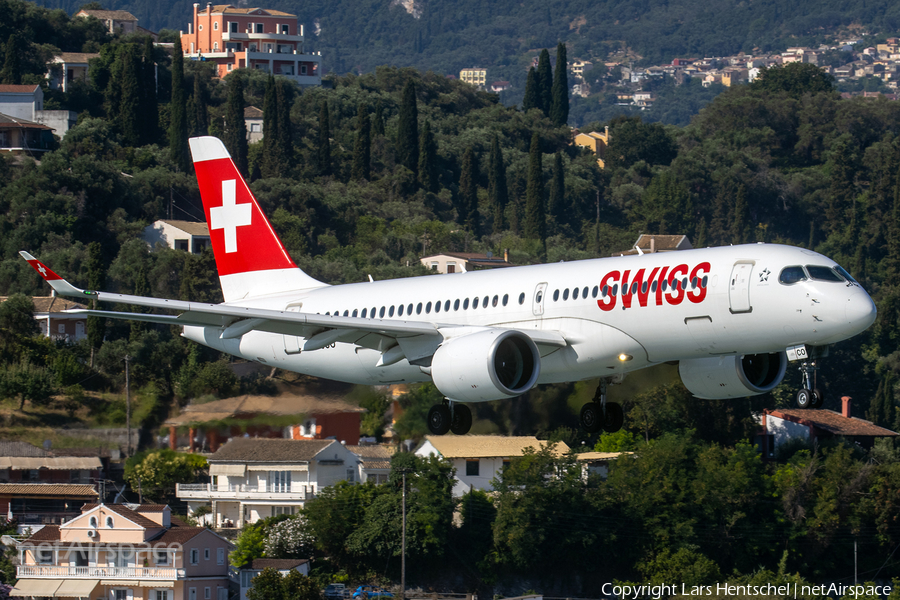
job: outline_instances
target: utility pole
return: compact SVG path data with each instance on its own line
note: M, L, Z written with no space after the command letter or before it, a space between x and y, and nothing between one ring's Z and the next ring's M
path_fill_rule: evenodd
M405 582L406 566L405 562L406 554L406 472L405 468L402 472L402 543L401 566L401 581L400 600L405 600Z
M131 410L130 387L130 381L129 366L130 356L126 355L124 360L125 362L126 386L126 424L127 434L126 451L127 457L131 457Z

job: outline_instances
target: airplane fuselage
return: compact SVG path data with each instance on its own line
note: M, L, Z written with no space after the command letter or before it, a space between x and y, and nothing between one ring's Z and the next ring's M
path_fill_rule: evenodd
M256 298L249 302L230 305L366 318L440 324L445 336L471 328L507 327L527 331L557 331L567 341L566 347L542 347L539 383L566 382L618 375L659 363L697 358L779 352L797 345L821 346L843 340L866 329L874 321L875 306L861 286L839 274L835 277L794 279L781 273L788 267L821 267L833 273L837 263L820 254L787 245L750 244L746 245L618 257L323 287ZM377 334L351 331L323 348L305 351L302 337L254 331L234 339L222 339L221 327L185 327L185 337L219 350L279 368L350 383L379 384L430 381L427 367L403 360L387 366L376 366L388 346L380 347Z

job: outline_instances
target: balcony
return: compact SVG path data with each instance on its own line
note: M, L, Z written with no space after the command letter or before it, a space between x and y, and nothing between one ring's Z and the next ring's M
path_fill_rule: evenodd
M94 579L105 578L147 580L170 580L183 579L185 575L184 569L161 567L71 566L39 565L19 565L17 569L17 578L77 579Z
M299 35L282 34L273 32L269 33L252 33L244 32L240 33L230 32L223 32L222 37L223 41L238 41L261 40L269 40L275 43L292 42L304 42L304 35Z
M176 484L176 496L181 499L214 500L312 500L315 496L315 486L296 484L289 487L285 486L258 486L246 484L231 485L201 484Z

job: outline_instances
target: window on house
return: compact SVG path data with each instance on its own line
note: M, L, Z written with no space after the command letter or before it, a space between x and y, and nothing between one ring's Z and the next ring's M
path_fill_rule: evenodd
M217 52L219 48L218 47L218 42L214 42L213 47L213 51L216 52Z
M291 471L273 471L269 473L271 485L271 491L276 492L285 493L291 491Z
M112 517L107 517L105 522L108 529L113 529L114 527L114 521Z
M169 600L169 594L168 590L155 590L153 598L156 600Z
M272 516L289 515L294 515L294 507L290 506L272 506Z
M129 590L125 589L115 589L114 592L114 600L128 600L128 596ZM196 600L196 598L192 599Z
M300 74L303 75L307 75L307 65L303 64L304 65L300 65Z
M205 548L204 551L204 560L209 560L211 556L210 550L209 548Z
M223 548L217 548L217 564L220 565L224 565L225 563L225 549Z
M228 600L228 589L226 588L218 587L217 590L217 600Z
M213 28L216 32L218 29L218 22L214 22L213 24Z
M480 464L480 460L466 460L466 476L479 476Z
M289 25L281 25L281 33L285 35L289 35Z
M96 517L95 516L91 516L89 520L89 526L92 528L97 528L98 526L98 522Z
M164 550L157 550L155 553L155 562L157 566L164 566L169 564L168 556L168 552Z
M199 549L193 547L190 551L190 561L193 566L199 564L200 556Z
M254 25L254 32L259 34L264 33L264 25L261 23L257 23L255 24Z
M38 562L41 564L52 564L53 560L53 550L38 550Z
M204 588L204 599L207 600L211 600L211 588L208 586Z
M229 22L229 32L232 33L238 33L238 23L236 22Z

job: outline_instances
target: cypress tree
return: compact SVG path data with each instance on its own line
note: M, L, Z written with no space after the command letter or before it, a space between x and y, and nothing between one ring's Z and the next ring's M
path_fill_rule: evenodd
M470 145L464 153L459 184L459 201L458 206L459 222L471 232L478 235L480 217L478 209L477 184L478 172L473 150Z
M276 176L278 168L278 157L276 156L279 131L279 121L277 117L278 108L274 77L270 74L267 80L264 96L263 109L263 151L261 175L266 178Z
M529 155L529 168L527 176L526 199L523 232L523 236L527 239L546 240L546 231L544 199L544 191L542 165L542 156L540 148L540 142L537 132L532 137Z
M319 120L319 126L317 154L318 175L325 176L332 174L332 163L330 139L330 121L327 101L323 100L320 107Z
M228 86L225 119L225 130L223 138L223 142L230 153L235 164L239 171L246 176L248 168L248 146L244 113L243 81L238 75L232 74L228 79Z
M142 128L140 122L140 113L142 102L142 96L140 82L141 63L133 44L126 44L122 50L118 86L118 102L117 121L122 134L124 145L133 147L140 145ZM115 81L110 86L116 86Z
M545 116L549 116L550 109L553 80L549 54L546 48L540 52L538 66L536 74L538 97L538 104Z
M141 109L142 143L147 144L157 141L159 133L159 114L157 90L157 81L156 64L154 58L154 48L152 38L148 36L145 39L141 68Z
M377 100L375 108L375 113L372 125L372 132L374 137L385 136L385 127L383 109L382 103Z
M493 223L492 231L496 234L504 231L504 215L508 201L508 191L506 177L506 171L502 153L496 133L492 140L489 163L489 184L488 193L489 203L492 209Z
M352 177L356 179L370 180L371 146L371 125L367 103L361 102L358 107L357 116L357 134L354 149L352 172Z
M565 194L564 167L561 151L556 151L554 159L554 166L551 179L547 212L548 220L555 225L560 219L564 210Z
M830 186L828 194L828 202L825 213L829 233L838 232L845 224L849 209L855 196L855 186L856 174L859 170L850 136L846 134L839 138L832 146L832 155L829 161L830 181Z
M523 111L527 111L535 108L539 108L539 93L536 72L533 66L529 70L527 77L525 91L522 106Z
M419 155L418 140L419 135L417 122L418 118L415 84L410 78L404 87L399 112L397 151L398 162L416 174L418 170L418 159Z
M423 126L421 135L418 168L419 181L423 189L428 192L437 193L439 187L437 169L437 148L435 139L431 129L430 122L426 120Z
M747 242L749 238L749 210L746 198L746 190L745 186L741 184L738 188L736 194L733 212L733 218L731 231L733 244L742 244Z
M277 110L276 117L278 137L275 146L276 152L279 158L279 169L288 170L291 165L291 160L293 156L293 130L290 115L292 95L289 87L287 81L283 80L277 80L275 85Z
M173 163L183 172L187 172L189 168L187 139L188 135L186 115L186 104L183 73L183 52L177 43L173 53L172 64L172 89L170 107L169 146L170 157Z
M17 85L21 85L22 69L21 63L22 49L21 37L16 33L12 33L7 39L4 50L4 62L2 70L0 73L0 81L5 84Z
M555 125L560 126L567 124L569 108L567 69L567 53L565 44L561 42L557 46L556 63L556 67L552 86L551 95L550 117Z
M87 273L87 282L90 290L99 290L105 288L106 274L105 262L102 256L102 248L100 242L91 242L88 246L88 257L85 265ZM88 316L86 326L87 337L91 347L91 367L93 367L93 354L95 349L99 349L104 342L106 321L104 317ZM90 300L89 309L97 309L96 300Z
M188 112L188 116L189 128L192 136L203 136L208 135L208 129L209 125L208 112L205 96L199 74L195 72L193 87L193 93L190 102L190 108Z

